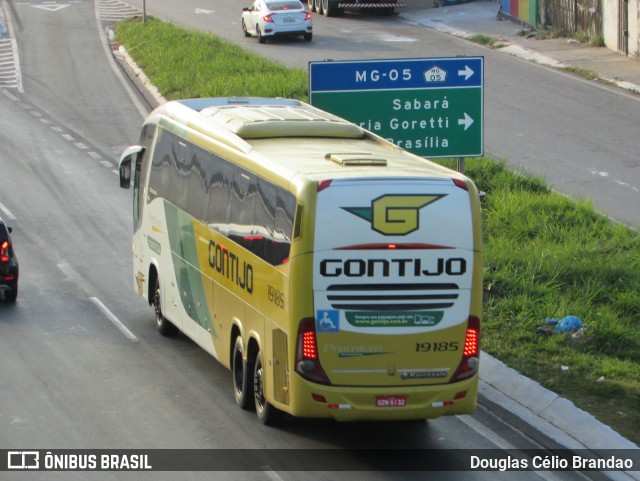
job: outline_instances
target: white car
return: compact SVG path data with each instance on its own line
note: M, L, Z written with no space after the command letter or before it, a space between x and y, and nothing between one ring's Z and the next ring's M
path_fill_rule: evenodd
M260 43L265 43L267 39L283 35L302 35L305 41L312 40L312 17L299 0L255 0L251 7L244 7L242 15L242 29L246 37L257 36Z

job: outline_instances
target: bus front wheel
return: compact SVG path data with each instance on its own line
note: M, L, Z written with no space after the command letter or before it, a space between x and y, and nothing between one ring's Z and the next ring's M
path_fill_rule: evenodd
M243 409L252 409L254 398L252 389L253 385L250 381L250 374L252 371L252 367L245 356L242 337L238 336L235 341L232 360L232 374L235 400L239 407Z
M264 370L260 352L258 352L255 360L253 382L255 405L257 415L259 420L266 425L273 425L277 423L278 413L277 409L269 403L266 399L264 391Z
M153 302L153 306L155 311L156 321L156 326L159 332L163 335L169 337L175 336L178 332L178 328L167 319L164 316L162 312L161 302L161 298L160 285L159 280L156 279L155 289L154 293Z

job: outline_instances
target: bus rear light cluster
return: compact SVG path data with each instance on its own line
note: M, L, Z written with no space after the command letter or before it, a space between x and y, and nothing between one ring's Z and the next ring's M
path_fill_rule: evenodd
M327 188L331 185L332 179L326 179L318 182L317 188L317 192L321 192L321 191L326 189Z
M455 373L451 379L451 382L457 382L471 377L477 373L479 364L480 342L479 344L480 326L480 319L475 316L469 316L463 352L463 357L461 362Z
M331 384L320 363L319 359L314 318L305 318L300 323L297 336L296 344L295 367L297 373L305 379L320 384Z
M454 177L453 181L455 185L464 190L467 190L468 192L468 186L466 182L464 180L460 179L455 179Z

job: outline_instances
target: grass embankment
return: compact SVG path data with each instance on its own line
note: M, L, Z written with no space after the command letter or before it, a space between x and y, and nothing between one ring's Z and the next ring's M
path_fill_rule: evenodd
M640 233L613 223L595 211L588 202L575 202L553 192L542 179L510 171L499 161L483 158L468 160L466 172L487 195L483 204L485 255L483 349L542 385L567 398L636 443L640 443ZM169 99L216 96L279 96L307 100L307 72L300 69L290 69L263 59L214 36L188 31L151 19L146 24L133 20L117 24L116 36L161 92ZM536 331L549 318L561 318L567 315L579 316L585 324L585 331L578 339L559 334L541 334Z

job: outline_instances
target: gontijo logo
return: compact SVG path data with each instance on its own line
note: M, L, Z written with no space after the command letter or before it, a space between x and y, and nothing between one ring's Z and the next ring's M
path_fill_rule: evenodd
M343 207L343 209L357 216L370 222L373 230L386 235L406 235L419 229L419 210L445 196L446 194L421 195L416 194L414 195L384 195L375 199L371 203L371 207Z

